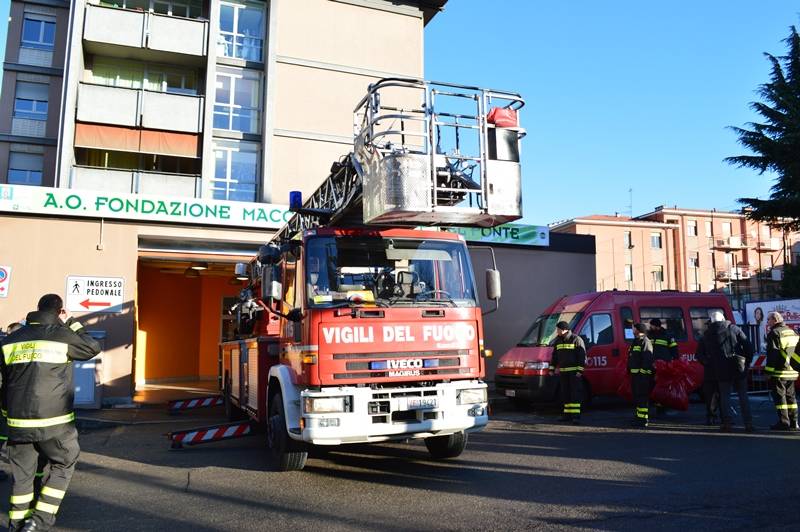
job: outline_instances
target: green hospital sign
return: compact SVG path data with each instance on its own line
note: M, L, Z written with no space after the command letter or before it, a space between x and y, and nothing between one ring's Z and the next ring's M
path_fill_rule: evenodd
M549 228L545 226L533 226L518 224L505 224L492 228L474 228L452 227L448 228L449 231L461 234L468 242L479 242L491 244L533 245L538 246L549 246Z
M280 228L292 215L287 206L263 203L241 202L188 198L177 198L141 195L108 193L99 191L80 190L14 185L0 185L0 212L52 215L57 216L74 216L145 221L183 223L271 229Z

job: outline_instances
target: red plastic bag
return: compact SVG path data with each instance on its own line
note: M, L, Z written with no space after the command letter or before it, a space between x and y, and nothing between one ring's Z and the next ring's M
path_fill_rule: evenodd
M494 124L498 127L518 127L518 119L516 110L505 108L493 107L489 112L487 116L487 120L490 124Z
M656 375L655 380L655 385L650 396L651 400L664 406L670 408L684 411L688 410L689 402L687 387L687 380L688 370L685 362L680 360L668 362L659 359L655 364Z
M702 384L704 380L704 367L698 362L685 361L681 360L685 367L685 382L687 391L691 392L699 388Z
M616 373L620 384L617 390L617 394L631 404L633 401L631 378L630 374L625 366L620 366Z

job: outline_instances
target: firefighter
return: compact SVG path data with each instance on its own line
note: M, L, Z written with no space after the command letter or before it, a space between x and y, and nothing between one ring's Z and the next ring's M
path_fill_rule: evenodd
M790 328L785 325L782 315L777 312L769 312L767 319L767 323L770 330L766 338L767 348L767 357L765 371L769 377L769 385L778 416L778 422L769 428L773 430L797 430L798 415L795 394L795 382L798 377L798 368L800 368L800 355L795 352L798 341L798 335Z
M647 335L648 329L643 323L636 323L634 327L635 338L629 347L627 367L631 380L631 387L635 408L635 418L632 425L640 427L647 427L649 419L649 396L653 386L653 368L654 356L652 343Z
M71 360L89 360L100 352L100 346L64 308L62 298L55 294L48 294L39 299L37 311L29 313L24 327L4 338L1 343L3 357L0 362L3 377L1 393L7 413L9 458L13 480L9 518L9 529L27 531L47 530L54 524L57 511L64 496L77 462L79 451L73 406L73 391L70 385ZM39 493L34 494L34 479L40 454L50 462L49 472Z
M678 345L674 338L668 335L667 331L663 328L660 319L656 318L649 320L650 327L648 335L653 345L654 360L663 360L668 362L679 358L678 349Z
M583 390L582 383L582 375L586 358L585 344L581 337L571 332L569 324L563 320L556 324L556 332L557 336L552 345L553 351L551 368L555 369L559 376L560 391L563 404L563 414L560 421L570 421L574 424L580 424L581 404Z

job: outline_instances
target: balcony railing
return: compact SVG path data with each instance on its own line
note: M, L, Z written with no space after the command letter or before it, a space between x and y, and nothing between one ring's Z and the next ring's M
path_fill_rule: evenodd
M721 238L711 237L710 248L717 250L736 250L745 249L749 246L747 240L744 236L736 235Z
M77 120L85 122L191 133L202 133L203 127L204 97L124 88L84 83L79 83Z
M777 238L768 238L759 240L757 244L757 250L767 252L781 251L783 248L783 244L781 239Z
M195 56L206 56L209 27L208 20L193 19L164 15L146 11L133 10L87 4L83 37L85 41Z
M167 195L173 197L201 198L201 176L188 174L171 174L139 170L115 169L81 166L73 166L70 178L70 188L96 190L126 194Z
M728 280L732 281L749 279L752 275L752 271L748 268L744 267L735 267L737 268L721 269L717 270L717 280Z

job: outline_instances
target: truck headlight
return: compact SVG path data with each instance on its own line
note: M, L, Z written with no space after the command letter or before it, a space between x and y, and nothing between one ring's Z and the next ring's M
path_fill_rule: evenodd
M543 361L539 361L535 362L526 362L524 368L526 370L545 370L549 368L549 362Z
M341 397L304 397L303 409L305 413L337 413L349 411L348 410L351 403L350 397L343 396Z
M475 389L463 389L458 391L457 398L457 404L461 405L468 404L484 403L487 402L487 388L477 388Z

